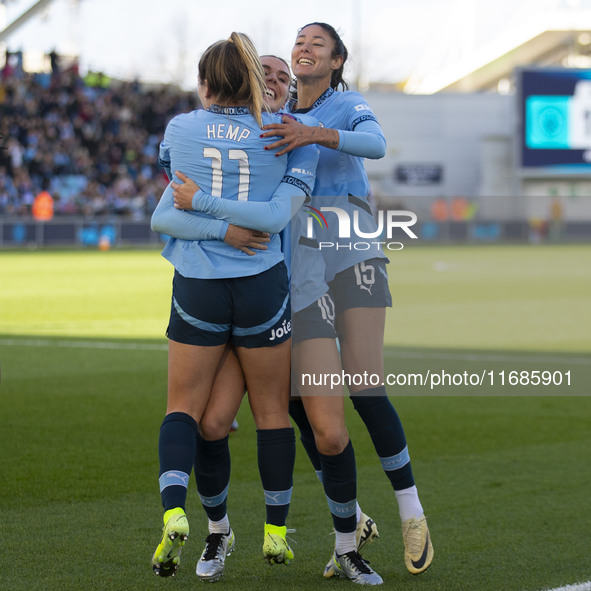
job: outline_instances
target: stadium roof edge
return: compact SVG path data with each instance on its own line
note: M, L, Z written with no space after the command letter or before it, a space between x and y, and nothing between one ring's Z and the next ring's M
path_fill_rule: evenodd
M495 90L499 80L512 77L515 68L531 65L563 65L566 60L580 49L578 40L582 34L587 34L591 41L591 11L581 11L575 14L559 15L549 28L546 23L535 19L516 32L504 35L487 45L460 59L456 59L438 68L434 67L415 70L404 86L404 92L410 94L433 94L439 92L477 92ZM587 44L585 53L591 67L591 44Z

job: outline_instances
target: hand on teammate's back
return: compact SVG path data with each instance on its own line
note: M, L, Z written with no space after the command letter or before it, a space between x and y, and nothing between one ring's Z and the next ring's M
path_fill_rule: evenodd
M251 249L262 250L267 250L266 243L270 242L270 234L268 233L244 228L230 224L224 238L224 242L237 249L238 249L251 256L257 254Z
M174 203L175 208L180 209L189 210L193 210L192 201L194 195L200 188L195 182L180 171L175 171L175 175L183 182L179 183L172 181L171 185L173 189Z

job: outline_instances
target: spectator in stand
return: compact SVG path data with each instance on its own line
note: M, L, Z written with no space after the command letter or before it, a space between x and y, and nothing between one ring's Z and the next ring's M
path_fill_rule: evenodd
M157 163L158 149L167 122L173 115L195 109L197 99L194 94L165 87L146 90L138 83L116 82L104 76L91 76L89 85L78 75L77 66L70 66L54 50L50 55L52 67L51 75L19 73L17 56L7 52L10 62L4 69L0 81L0 132L5 137L0 142L6 149L0 150L0 214L14 216L29 216L33 198L47 185L52 196L59 196L55 204L55 215L122 215L137 218L150 215L167 184Z

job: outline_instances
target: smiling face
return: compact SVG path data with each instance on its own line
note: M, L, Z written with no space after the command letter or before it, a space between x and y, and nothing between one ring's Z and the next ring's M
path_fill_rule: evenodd
M335 43L327 31L319 25L309 25L299 32L291 54L293 72L298 80L325 79L330 80L333 70L339 69L343 62L343 56L333 57Z
M279 58L271 56L262 56L261 61L265 74L265 80L267 88L267 93L265 97L265 101L273 113L276 112L284 107L288 97L291 77L287 64Z

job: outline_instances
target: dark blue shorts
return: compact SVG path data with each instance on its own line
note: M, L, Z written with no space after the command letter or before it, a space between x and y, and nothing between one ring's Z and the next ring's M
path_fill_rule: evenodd
M291 314L288 279L285 264L281 262L268 270L254 276L219 279L206 279L186 278L175 270L170 318L167 334L168 338L179 343L203 346L213 346L230 343L235 346L252 348L272 346L288 340L291 335Z
M293 344L309 339L320 338L337 338L334 325L335 317L335 308L333 300L328 293L327 293L305 309L293 315L292 323L293 331L292 340Z
M337 315L350 308L373 307L392 307L392 299L389 287L386 265L388 260L384 258L376 258L361 262L338 273L330 283L330 293L334 301Z

